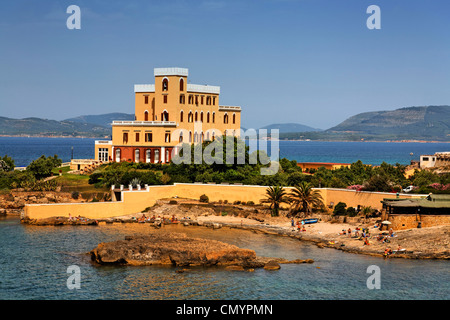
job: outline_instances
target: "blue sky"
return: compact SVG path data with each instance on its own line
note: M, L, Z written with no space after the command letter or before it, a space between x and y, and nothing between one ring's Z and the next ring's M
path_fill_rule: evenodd
M257 128L272 123L297 122L326 130L357 113L413 106L450 104L450 20L448 15L450 4L447 0L420 1L412 0L287 0L123 1L72 0L68 1L47 1L15 0L2 3L0 9L0 116L15 118L40 117L59 120L81 115L114 112L134 113L133 84L154 82L153 69L157 67L188 67L190 83L216 85L221 87L220 105L242 105L242 127ZM81 8L81 30L70 30L66 28L67 8L72 3ZM374 4L381 8L381 30L370 30L366 27L367 7Z

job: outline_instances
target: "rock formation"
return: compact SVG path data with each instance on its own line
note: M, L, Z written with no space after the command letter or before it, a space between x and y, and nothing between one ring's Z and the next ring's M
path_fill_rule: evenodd
M235 246L215 240L188 237L184 234L178 233L156 233L143 236L127 236L125 239L107 243L101 243L94 249L90 252L91 258L95 262L103 265L107 264L130 265L169 265L185 267L186 266L224 266L226 267L237 266L240 268L228 268L232 270L245 270L263 267L271 260L271 264L275 263L272 258L258 258L254 250L239 248ZM281 263L299 263L289 261L282 259Z

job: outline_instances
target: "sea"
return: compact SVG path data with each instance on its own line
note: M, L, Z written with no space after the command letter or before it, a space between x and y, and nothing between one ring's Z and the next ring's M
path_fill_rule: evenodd
M387 259L344 252L329 248L319 248L313 244L295 239L229 228L213 229L202 227L169 225L157 230L147 224L109 224L97 226L34 226L21 224L17 216L0 217L0 300L235 300L396 300L447 300L450 296L450 270L448 261L436 260ZM253 272L231 271L218 267L206 268L196 267L179 274L176 267L96 266L90 260L89 252L102 242L124 239L126 235L146 234L165 231L182 232L192 236L218 240L253 250L260 256L293 259L314 259L313 264L284 264L277 272L257 269ZM322 142L308 141L279 141L280 156L299 161L344 162L349 163L360 160L367 164L377 165L382 162L407 164L421 154L432 154L439 151L448 151L450 145L443 143ZM46 138L11 138L1 137L0 142L0 157L6 154L15 160L17 166L26 166L41 155L57 155L64 161L70 161L73 151L73 158L93 158L94 139ZM78 288L71 285L73 270L77 270L80 279ZM373 280L379 285L374 287Z
M364 164L379 165L383 162L395 165L397 163L404 165L410 164L411 160L418 160L421 154L432 154L439 152L450 151L450 143L430 143L412 142L408 143L392 142L337 142L315 141L279 141L273 142L267 141L267 148L261 148L262 143L259 148L273 157L277 148L279 157L300 162L320 162L351 163L361 160ZM95 139L87 138L50 138L28 137L0 137L0 157L7 155L13 158L17 167L24 167L42 155L49 156L57 155L65 162L75 159L95 159L94 149ZM278 143L276 147L272 148L271 143Z

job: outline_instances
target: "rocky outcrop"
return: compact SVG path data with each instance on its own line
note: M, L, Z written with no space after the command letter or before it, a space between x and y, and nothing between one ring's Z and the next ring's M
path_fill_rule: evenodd
M98 221L81 217L74 218L60 217L49 217L51 218L37 219L31 219L27 218L21 219L21 223L32 225L43 226L51 226L74 225L98 225Z
M258 258L254 250L239 248L233 245L214 240L187 237L185 234L177 233L156 233L151 235L139 236L127 236L125 239L107 243L101 243L94 249L90 252L91 258L94 262L104 265L110 264L127 265L168 265L185 267L188 266L224 266L231 270L246 270L264 267L267 263L269 258Z

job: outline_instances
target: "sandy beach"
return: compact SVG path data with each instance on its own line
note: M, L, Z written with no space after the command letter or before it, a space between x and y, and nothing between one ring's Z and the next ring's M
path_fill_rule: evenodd
M237 210L229 214L217 213L218 208L210 206L206 206L190 201L183 202L178 199L178 204L171 204L167 201L161 200L147 212L119 218L117 219L133 219L157 217L169 220L175 217L179 222L187 225L198 225L208 227L224 227L237 228L259 232L295 238L316 243L320 247L328 247L348 252L390 258L433 259L450 259L450 225L402 230L396 231L390 236L388 231L379 231L374 219L368 220L363 223L340 223L326 222L318 215L319 222L312 224L306 224L303 231L299 231L295 224L302 219L294 219L294 228L291 219L284 216L272 217L268 210L256 210L252 207L246 206L234 206ZM366 242L355 235L357 230L360 236L364 230L370 232ZM350 228L352 237L347 233ZM387 249L392 251L385 255ZM228 211L233 206L227 206ZM219 211L224 209L220 205ZM342 234L344 229L347 234Z

